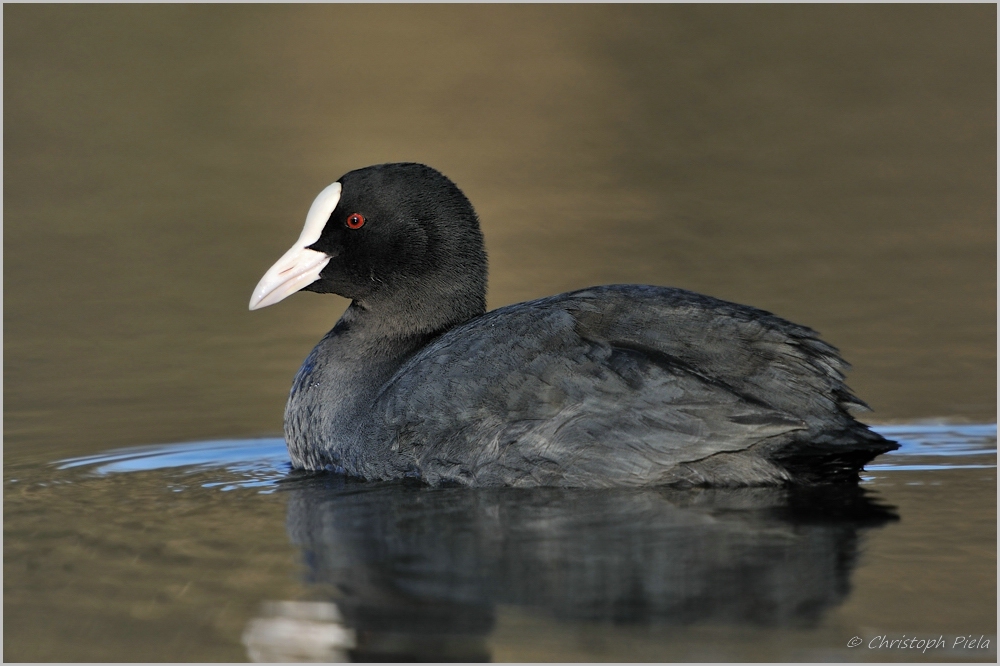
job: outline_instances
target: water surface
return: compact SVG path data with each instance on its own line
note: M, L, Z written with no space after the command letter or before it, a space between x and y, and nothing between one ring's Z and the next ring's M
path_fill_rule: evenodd
M13 594L19 613L7 620L10 631L31 631L31 612L44 613L48 627L62 628L79 658L113 660L171 658L425 660L676 660L709 659L820 660L895 660L901 654L846 645L852 637L949 635L949 644L973 631L989 637L992 649L934 650L918 655L926 660L995 659L995 606L989 581L995 558L995 512L982 511L995 488L996 425L882 427L903 446L869 467L859 488L684 490L435 489L407 483L362 483L334 475L292 473L281 439L201 442L121 449L52 463L46 473L7 481L20 500L8 519L28 532L8 530L7 563L28 584ZM37 657L71 654L69 646L51 645ZM57 589L68 605L54 610L45 603ZM173 627L175 634L144 636L142 628ZM949 607L946 617L926 610Z

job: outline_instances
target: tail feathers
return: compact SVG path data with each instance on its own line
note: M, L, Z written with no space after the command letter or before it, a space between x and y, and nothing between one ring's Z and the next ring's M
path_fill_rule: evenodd
M787 471L793 483L808 485L830 483L857 482L859 473L865 465L879 455L899 448L898 443L887 439L860 424L838 431L826 432L808 439L794 440L772 452L767 456L770 461Z

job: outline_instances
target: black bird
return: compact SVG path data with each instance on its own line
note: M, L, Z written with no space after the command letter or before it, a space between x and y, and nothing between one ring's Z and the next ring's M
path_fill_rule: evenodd
M485 312L487 262L477 214L460 189L440 172L419 163L382 164L349 172L320 193L312 205L299 241L263 276L250 301L250 310L271 305L299 290L338 294L353 300L338 322L310 353L294 379L284 417L285 438L295 468L325 469L365 479L417 478L433 485L607 487L666 485L736 486L857 481L859 470L875 456L898 447L849 415L848 408L867 408L843 383L844 360L814 332L761 310L678 289L643 285L602 285Z

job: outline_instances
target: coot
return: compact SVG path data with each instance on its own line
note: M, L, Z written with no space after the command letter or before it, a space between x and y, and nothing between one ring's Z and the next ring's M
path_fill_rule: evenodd
M853 418L847 409L867 407L843 383L844 360L816 332L757 309L674 288L607 284L485 312L487 264L477 213L459 188L441 173L423 164L396 162L351 171L322 191L313 203L298 241L263 277L250 300L250 310L272 305L298 290L338 294L353 300L345 313L308 356L295 377L285 412L284 430L293 466L313 470L327 469L370 480L417 478L434 485L606 487L678 485L736 486L857 481L858 471L875 456L898 447Z

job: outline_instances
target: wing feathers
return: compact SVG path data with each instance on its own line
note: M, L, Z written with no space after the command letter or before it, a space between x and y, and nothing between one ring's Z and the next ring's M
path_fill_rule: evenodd
M757 445L787 440L792 433L848 417L844 407L861 404L842 382L846 363L815 332L761 311L674 289L610 285L502 308L444 334L409 360L385 387L375 405L384 430L374 434L416 465L424 478L433 483L448 481L481 485L632 485L704 479L734 463L732 477L782 479L786 473L768 462L720 463ZM435 405L450 405L448 413Z

